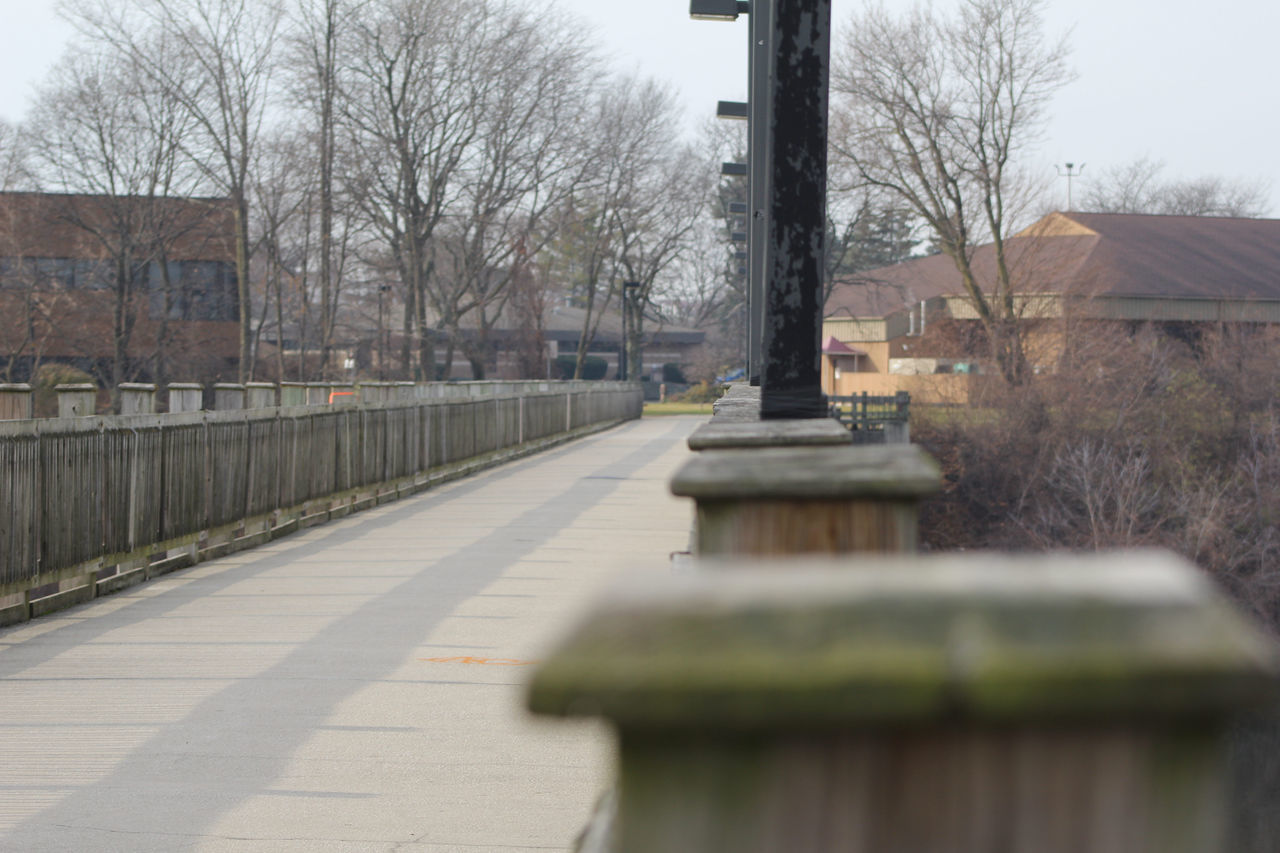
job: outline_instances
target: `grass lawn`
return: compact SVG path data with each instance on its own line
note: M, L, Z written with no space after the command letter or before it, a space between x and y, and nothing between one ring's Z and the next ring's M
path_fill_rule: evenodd
M643 416L688 415L703 415L710 417L713 413L712 403L645 402L643 409Z

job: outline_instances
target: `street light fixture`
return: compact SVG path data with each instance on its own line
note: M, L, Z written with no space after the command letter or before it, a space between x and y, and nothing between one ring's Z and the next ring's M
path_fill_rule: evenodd
M739 15L750 13L750 3L745 0L691 0L690 7L690 16L696 20L723 21L736 21Z
M748 203L739 213L748 213L747 229L750 258L745 291L747 315L746 332L746 368L751 384L759 385L763 315L763 297L766 263L765 245L768 226L766 207L770 166L767 146L770 131L769 106L773 19L772 4L777 0L691 0L691 17L704 20L735 21L739 15L749 15L750 23L748 34L748 72L749 94L747 103L720 101L717 108L717 118L748 120L748 145L750 165L748 169Z
M718 101L717 108L716 117L720 119L743 120L749 120L749 104L745 102L731 101Z

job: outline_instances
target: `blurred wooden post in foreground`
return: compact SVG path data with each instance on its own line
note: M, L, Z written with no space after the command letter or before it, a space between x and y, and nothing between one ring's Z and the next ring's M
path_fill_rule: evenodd
M712 565L666 586L622 592L594 611L534 676L528 704L538 714L603 717L620 735L620 780L610 853L1186 853L1225 853L1226 803L1224 732L1228 721L1274 696L1278 662L1273 643L1241 618L1193 567L1168 554L1133 553L1079 556L861 557L730 566Z

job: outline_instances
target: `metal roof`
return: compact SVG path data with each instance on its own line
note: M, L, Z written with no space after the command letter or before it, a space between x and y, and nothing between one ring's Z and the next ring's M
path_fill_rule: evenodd
M1053 293L1072 296L1140 297L1178 299L1280 300L1280 220L1125 214L1053 213L1006 241L1008 259L1016 289L1023 293ZM870 271L836 287L825 309L826 316L881 316L928 298L963 293L953 260L945 255L933 255ZM990 244L975 249L971 265L987 291L995 280L995 254Z

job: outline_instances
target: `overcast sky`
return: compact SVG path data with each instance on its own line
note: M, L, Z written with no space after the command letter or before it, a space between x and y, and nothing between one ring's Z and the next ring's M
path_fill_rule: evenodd
M1280 134L1280 99L1276 94L1277 63L1272 53L1280 27L1280 5L1272 0L1198 0L1050 0L1050 26L1054 32L1071 31L1072 63L1079 77L1057 97L1036 168L1051 178L1056 163L1086 163L1084 182L1101 170L1145 155L1168 163L1168 177L1192 177L1205 174L1268 181L1272 190L1272 216L1280 216L1280 167L1277 163ZM588 21L601 47L619 69L633 69L667 80L680 91L691 124L714 112L715 100L746 100L746 25L690 21L687 0L559 0L561 6ZM22 119L32 87L63 50L71 29L54 14L55 0L0 0L0 115L11 121ZM843 24L859 0L834 0L837 25ZM904 0L884 0L890 8L909 6ZM1065 206L1065 186L1059 182L1060 206Z

